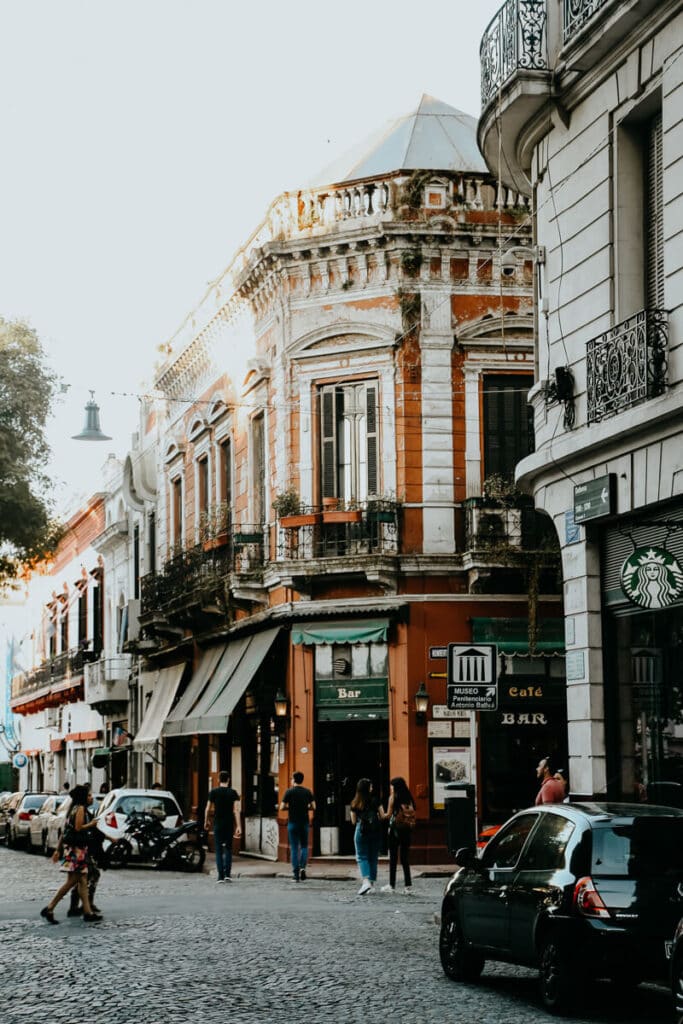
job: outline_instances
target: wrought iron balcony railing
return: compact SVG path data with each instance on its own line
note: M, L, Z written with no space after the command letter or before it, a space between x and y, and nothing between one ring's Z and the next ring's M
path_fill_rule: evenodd
M356 504L351 508L327 509L313 508L304 510L299 515L282 517L279 522L278 560L296 560L319 559L375 555L397 555L399 548L399 518L400 506L395 502L379 499Z
M480 48L482 110L487 106L501 86L518 71L542 71L548 69L547 41L547 0L507 0L494 17L485 31Z
M241 525L225 536L225 540L216 538L179 552L166 561L161 571L146 574L141 580L141 608L140 615L142 619L155 612L169 612L196 603L198 597L209 603L213 597L220 604L225 600L227 584L231 575L243 576L253 574L263 568L267 553L267 533L262 526Z
M596 12L606 4L609 0L564 0L564 41L567 42L593 17Z
M587 424L597 423L664 392L667 380L668 342L668 323L666 310L643 310L587 343Z
M95 656L78 646L62 653L47 661L33 670L14 677L11 688L11 696L13 700L31 693L36 692L63 682L73 677L75 682L80 681L83 671L84 663L87 658Z

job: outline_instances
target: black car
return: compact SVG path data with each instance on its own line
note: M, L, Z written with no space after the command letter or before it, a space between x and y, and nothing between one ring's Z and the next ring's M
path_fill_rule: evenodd
M447 885L443 899L439 948L443 970L452 981L476 982L487 959L538 967L545 1008L560 1013L570 1008L592 979L607 978L626 988L646 979L666 979L669 972L668 957L677 923L683 915L683 810L662 806L602 803L544 805L516 813L492 838L478 858L473 849L459 850L455 858L460 867Z

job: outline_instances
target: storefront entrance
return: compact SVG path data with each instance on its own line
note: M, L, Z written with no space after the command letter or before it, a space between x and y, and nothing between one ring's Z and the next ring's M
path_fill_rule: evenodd
M385 807L388 799L389 771L388 719L370 721L318 721L316 740L316 775L314 786L317 807L316 854L320 853L320 829L338 829L337 833L326 834L336 840L339 855L354 855L353 830L349 815L349 806L354 796L358 779L364 777L372 780L375 792Z

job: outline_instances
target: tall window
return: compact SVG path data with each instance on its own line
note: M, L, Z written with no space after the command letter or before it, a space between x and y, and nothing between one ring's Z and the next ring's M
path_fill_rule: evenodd
M61 652L66 652L69 648L69 611L68 600L65 600L63 605L60 609L61 617Z
M172 540L174 548L182 545L183 533L183 489L182 478L178 477L171 482L172 529Z
M96 655L100 654L103 648L104 634L104 572L100 567L91 572L94 580L93 593L93 649Z
M527 400L527 392L533 384L533 377L524 375L485 375L483 379L484 443L484 477L498 475L512 483L516 464L534 449L532 420Z
M663 309L665 304L664 287L664 238L663 205L662 140L662 115L660 110L657 115L650 119L645 126L645 286L647 308Z
M251 424L252 434L252 479L254 524L262 524L265 520L265 430L264 417L262 413L254 417Z
M378 447L379 439L377 382L358 382L353 384L324 386L320 392L321 480L321 498L338 498L344 500L362 500L378 492Z
M221 499L230 510L232 506L233 489L232 486L232 447L230 438L227 438L220 443L220 456L219 460L220 468L220 489Z
M148 553L147 566L149 572L156 572L156 526L155 511L150 511L148 518Z
M80 647L84 646L87 640L88 608L88 590L87 585L79 585L78 610L78 643Z
M203 457L197 461L197 465L198 511L199 509L200 521L202 516L206 517L209 507L209 465L207 457Z

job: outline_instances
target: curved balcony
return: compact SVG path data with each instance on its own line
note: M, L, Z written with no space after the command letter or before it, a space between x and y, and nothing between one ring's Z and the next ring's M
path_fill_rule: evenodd
M549 31L548 0L507 0L492 20L484 33L480 47L482 112L478 132L479 144L490 170L507 186L528 195L530 188L527 172L530 161L520 158L518 140L522 128L548 100L550 88ZM501 150L505 156L504 160L498 161Z

